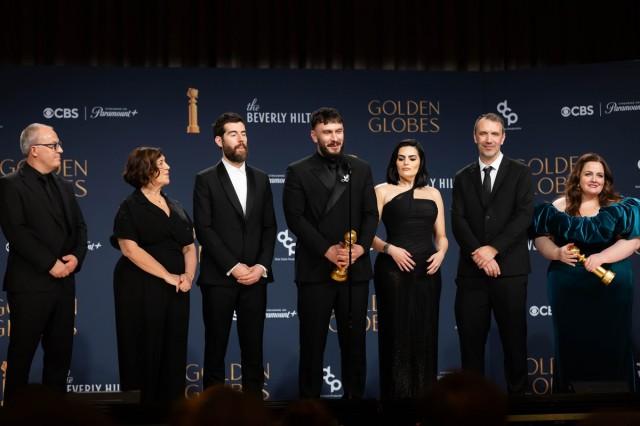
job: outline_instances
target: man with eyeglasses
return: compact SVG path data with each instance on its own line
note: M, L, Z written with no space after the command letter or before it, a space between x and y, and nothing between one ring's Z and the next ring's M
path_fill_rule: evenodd
M20 148L26 159L22 167L10 174L0 178L0 225L9 245L9 253L4 281L10 311L11 331L8 349L4 401L10 403L19 388L27 384L33 356L40 341L44 350L42 384L64 393L71 361L74 321L75 287L75 274L79 271L86 252L87 231L85 223L71 186L55 173L61 165L62 144L53 128L44 124L33 123L26 127L20 135Z

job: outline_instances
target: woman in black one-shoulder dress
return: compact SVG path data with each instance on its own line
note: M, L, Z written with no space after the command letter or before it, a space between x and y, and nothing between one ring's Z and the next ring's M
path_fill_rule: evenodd
M381 400L419 398L425 396L437 378L438 325L441 279L439 270L448 246L445 230L443 201L438 190L427 186L428 179L423 149L416 140L404 140L397 145L391 157L387 172L387 182L375 188L381 219L385 226L387 235L385 241L376 236L372 246L380 253L376 258L374 280L377 302Z

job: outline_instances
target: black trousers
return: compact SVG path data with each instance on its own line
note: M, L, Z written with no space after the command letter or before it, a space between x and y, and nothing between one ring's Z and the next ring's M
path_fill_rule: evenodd
M176 292L175 288L162 280L144 272L128 261L124 259L117 265L114 277L114 288L118 352L121 386L123 390L141 389L141 402L146 405L162 404L184 398L185 382L185 369L187 358L188 330L190 303L190 293Z
M342 380L345 398L359 399L363 396L366 380L366 351L365 344L369 287L367 281L353 283L351 300L352 324L350 329L349 321L348 284L332 282L310 283L298 282L298 310L300 325L299 331L300 335L299 388L300 398L318 398L321 392L323 376L323 361L330 318L333 310L336 319L341 356Z
M17 389L27 384L32 361L39 343L42 342L43 354L42 384L61 392L66 392L66 382L71 363L75 313L75 288L73 282L62 282L53 292L8 292L7 296L10 310L11 332L8 349L6 378L4 395L5 401L10 402Z
M505 376L509 393L523 394L527 389L527 358L526 297L527 275L494 278L488 277L470 277L458 276L456 280L457 288L455 303L455 313L460 343L462 368L484 374L485 360L485 347L490 327L492 310L496 321L503 347Z
M117 264L114 274L114 301L119 368L120 387L121 391L141 390L143 383L143 368L145 361L143 357L144 349L143 345L145 329L144 313L145 297L145 281L149 279L148 274L138 268L125 258L121 258Z
M201 286L203 301L203 316L205 328L205 348L203 382L204 388L225 382L225 358L234 311L236 312L238 336L241 353L242 383L243 391L262 398L262 391L264 383L263 348L263 336L267 297L267 285L263 283L259 283L249 286L240 285L228 286Z
M190 304L190 293L176 292L174 287L169 285L158 279L158 283L149 281L145 283L145 288L143 308L143 339L142 352L143 366L141 399L143 404L153 404L169 402L184 398L188 335L188 328Z

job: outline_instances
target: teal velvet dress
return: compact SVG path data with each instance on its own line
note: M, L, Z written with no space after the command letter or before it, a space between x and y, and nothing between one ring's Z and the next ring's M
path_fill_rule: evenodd
M631 335L634 280L630 260L625 259L615 263L601 265L617 274L609 287L602 284L597 276L587 270L580 264L573 267L558 261L552 261L548 269L547 292L552 311L555 353L553 392L574 392L573 384L577 382L614 382L627 385L629 391L635 391L633 355ZM585 256L599 252L615 243L620 238L630 239L640 237L640 200L633 198L625 198L619 202L603 208L594 217L574 217L558 210L551 204L546 203L536 207L533 222L533 236L547 235L552 237L556 245L563 246L572 241Z

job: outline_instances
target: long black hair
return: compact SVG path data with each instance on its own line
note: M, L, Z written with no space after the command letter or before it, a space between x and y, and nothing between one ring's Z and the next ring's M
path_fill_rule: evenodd
M403 147L409 146L413 147L417 150L420 160L418 172L415 178L413 187L416 188L422 187L427 185L429 176L427 171L424 150L420 142L414 139L404 139L398 143L391 155L387 169L386 179L387 183L397 185L400 179L396 163L399 151Z

